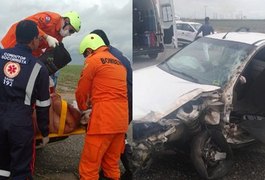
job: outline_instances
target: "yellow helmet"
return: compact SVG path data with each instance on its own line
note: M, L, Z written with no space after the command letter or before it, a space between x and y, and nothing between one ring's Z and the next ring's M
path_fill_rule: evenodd
M88 35L84 37L85 38L81 41L79 50L80 54L83 54L87 48L89 48L93 50L95 50L102 46L106 45L105 44L101 37L96 34L92 33Z
M73 11L71 11L66 13L62 16L65 17L69 18L70 22L70 23L74 28L76 31L76 32L80 32L79 31L81 27L81 21L77 12Z

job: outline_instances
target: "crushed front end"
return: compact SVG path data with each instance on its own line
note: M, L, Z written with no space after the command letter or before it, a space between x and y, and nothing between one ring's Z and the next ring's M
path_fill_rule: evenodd
M152 160L152 156L157 152L169 149L175 150L179 143L188 143L196 133L197 134L204 128L204 124L217 125L220 121L221 112L223 107L223 103L221 101L221 95L216 91L212 92L205 92L195 97L189 98L189 96L186 96L186 102L178 108L162 118L158 119L159 115L155 112L151 112L141 120L134 120L132 123L132 134L133 140L131 143L132 149L131 164L134 171L146 169L151 165Z

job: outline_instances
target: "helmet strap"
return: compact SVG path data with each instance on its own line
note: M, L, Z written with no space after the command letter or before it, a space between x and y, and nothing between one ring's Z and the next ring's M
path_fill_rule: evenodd
M68 22L68 18L63 18L64 20L64 24L62 28L63 29L68 25L70 25L70 22Z

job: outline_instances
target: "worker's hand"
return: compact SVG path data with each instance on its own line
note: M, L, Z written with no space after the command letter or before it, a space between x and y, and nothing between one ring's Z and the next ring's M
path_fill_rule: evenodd
M91 109L89 109L85 111L82 111L80 122L80 124L84 125L88 124L89 116L90 118Z
M42 138L42 142L41 146L44 147L47 143L48 145L49 140L49 136L44 137Z
M48 43L49 47L51 47L55 48L57 44L58 45L59 45L59 41L55 38L51 36L47 35L46 40Z

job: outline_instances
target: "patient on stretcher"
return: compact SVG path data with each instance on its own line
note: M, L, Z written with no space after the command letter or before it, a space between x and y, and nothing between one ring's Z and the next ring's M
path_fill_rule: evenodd
M62 110L62 100L61 96L55 93L53 93L49 96L51 96L51 103L49 116L50 120L49 125L49 132L52 133L58 133L60 122L60 118ZM70 133L77 129L79 127L80 127L81 112L76 108L71 105L72 104L67 103L66 117L65 122L65 127L63 133L64 134ZM33 117L35 122L36 122L36 114L34 113Z

